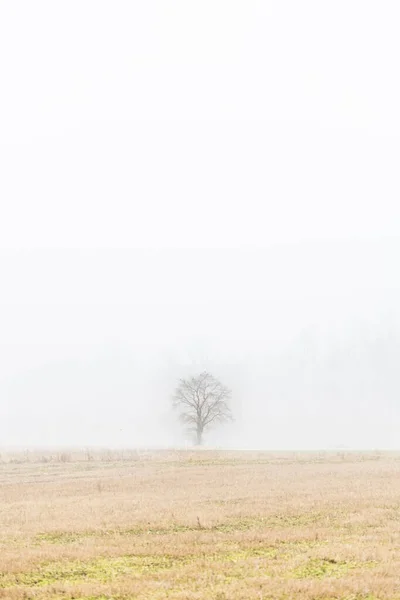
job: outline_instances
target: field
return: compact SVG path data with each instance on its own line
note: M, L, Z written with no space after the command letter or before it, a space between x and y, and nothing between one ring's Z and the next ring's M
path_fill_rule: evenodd
M81 454L45 456L30 454L12 458L3 455L0 470L0 598L17 599L65 600L196 599L200 600L273 599L355 600L400 599L400 455L380 453L274 453L194 451Z

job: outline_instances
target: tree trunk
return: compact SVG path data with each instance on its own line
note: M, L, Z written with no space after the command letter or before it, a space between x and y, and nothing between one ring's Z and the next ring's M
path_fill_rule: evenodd
M203 432L202 428L198 426L197 429L197 434L196 445L201 446L202 444Z

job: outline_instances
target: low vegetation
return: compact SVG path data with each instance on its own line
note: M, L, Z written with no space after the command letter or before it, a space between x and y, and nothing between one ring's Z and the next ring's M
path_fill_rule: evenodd
M399 455L370 453L292 454L213 452L204 450L196 452L127 453L118 455L91 452L42 458L32 454L3 458L0 469L0 598L15 600L162 600L166 599L221 600L255 599L300 600L400 600L398 577L400 570L400 504Z

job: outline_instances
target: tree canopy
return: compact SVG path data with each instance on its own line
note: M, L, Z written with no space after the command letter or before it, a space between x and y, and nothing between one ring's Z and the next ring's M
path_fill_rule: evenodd
M190 430L195 432L197 445L201 445L203 441L203 435L205 431L219 423L226 422L232 420L232 415L229 404L232 394L230 389L225 386L216 378L211 374L205 371L196 376L193 376L187 379L181 379L173 397L173 406L180 412L180 419Z

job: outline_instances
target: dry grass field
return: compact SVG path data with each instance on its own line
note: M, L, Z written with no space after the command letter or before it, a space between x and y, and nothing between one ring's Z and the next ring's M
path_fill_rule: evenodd
M380 453L340 453L290 454L184 451L166 452L59 456L52 459L31 454L12 460L4 455L0 468L0 598L58 600L196 599L200 600L273 599L368 600L400 598L400 455Z

